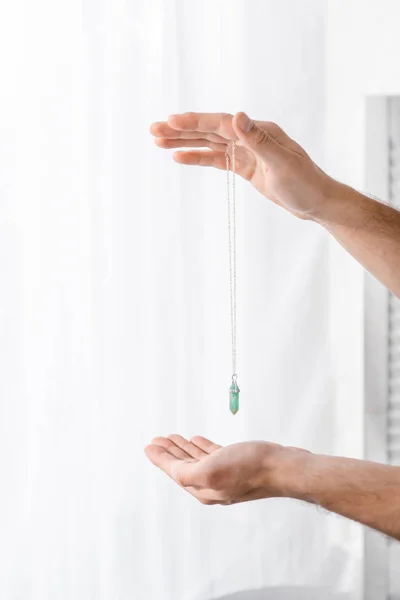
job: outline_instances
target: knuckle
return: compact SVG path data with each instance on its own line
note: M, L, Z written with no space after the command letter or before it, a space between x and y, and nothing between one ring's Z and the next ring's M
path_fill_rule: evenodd
M271 137L264 129L258 128L257 128L254 134L254 140L257 145L268 145L272 142L272 138Z
M272 132L273 131L282 131L280 127L275 122L269 121L267 122L265 122L265 126Z
M220 116L220 121L223 128L227 127L230 128L232 122L233 116L232 114L228 113L221 113Z
M279 125L274 122L265 122L264 125L269 135L275 140L279 142L283 142L286 137L287 137L285 133Z
M189 112L184 113L184 117L185 116L187 121L190 122L190 126L194 129L197 127L198 123L198 115L194 112L191 111Z

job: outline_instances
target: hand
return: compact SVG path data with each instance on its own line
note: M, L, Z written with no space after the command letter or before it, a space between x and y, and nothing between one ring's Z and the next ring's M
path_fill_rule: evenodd
M258 191L276 204L283 207L299 218L308 219L318 218L325 205L334 195L332 189L337 183L319 168L301 147L293 140L277 125L271 122L251 121L244 112L233 115L221 113L187 113L178 115L171 115L167 122L159 122L152 124L150 131L155 137L155 142L160 148L186 148L175 153L174 158L178 163L189 165L212 166L222 170L226 169L225 153L227 145L232 139L237 142L236 160L236 172L251 183Z
M166 437L156 437L144 451L151 462L162 470L178 484L204 504L221 504L226 505L263 498L276 497L299 497L302 493L302 470L300 466L305 457L311 455L307 451L265 442L248 442L222 447L200 436L193 437L190 442L177 434Z

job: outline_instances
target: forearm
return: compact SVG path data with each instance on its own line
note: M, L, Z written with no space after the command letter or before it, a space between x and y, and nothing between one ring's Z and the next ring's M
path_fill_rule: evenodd
M391 466L353 459L307 454L300 451L298 457L287 462L286 468L282 469L280 484L282 495L295 498L316 504L328 510L375 529L396 539L400 540L400 467Z
M400 212L393 208L372 199L343 184L334 181L332 188L332 198L325 205L321 206L315 220L326 228L339 242L350 253L370 272L395 294L400 297Z

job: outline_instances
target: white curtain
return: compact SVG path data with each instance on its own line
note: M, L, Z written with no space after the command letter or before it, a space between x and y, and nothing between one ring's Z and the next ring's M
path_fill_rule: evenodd
M161 0L13 0L0 8L0 255L1 267L0 308L0 597L5 600L210 600L239 592L237 599L359 598L358 528L297 502L274 500L226 508L201 506L145 461L143 447L156 435L178 432L184 435L203 434L222 444L250 439L266 439L328 453L339 446L333 399L333 380L328 335L327 239L315 225L298 221L274 207L243 182L238 182L238 367L241 389L241 411L233 419L226 404L230 373L229 303L225 181L224 173L180 167L154 145L147 129L151 122L180 111L247 111L254 117L277 121L324 167L324 3L319 0L165 2Z

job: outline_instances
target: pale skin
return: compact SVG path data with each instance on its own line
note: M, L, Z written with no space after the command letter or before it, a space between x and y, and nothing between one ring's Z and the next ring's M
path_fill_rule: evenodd
M236 140L236 171L268 199L299 218L312 220L324 227L366 268L396 295L400 297L400 212L376 201L331 178L318 167L301 147L274 123L250 120L243 112L234 116L223 113L187 113L170 116L167 121L154 123L150 128L156 143L161 148L178 150L174 153L174 160L182 165L209 166L226 169L225 152L231 140ZM151 462L161 469L179 485L204 504L230 504L271 497L289 497L313 503L400 540L400 468L371 462L312 454L306 450L257 441L222 447L200 436L188 440L178 435L155 438L145 451Z

